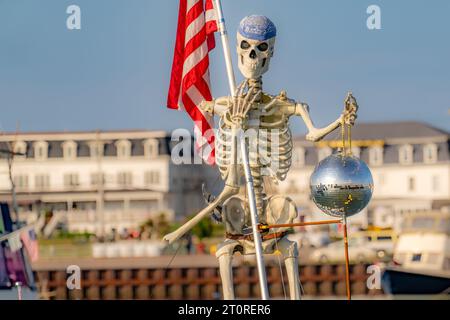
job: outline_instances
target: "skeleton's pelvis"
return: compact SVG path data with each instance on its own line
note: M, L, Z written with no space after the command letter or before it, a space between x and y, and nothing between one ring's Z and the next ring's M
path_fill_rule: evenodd
M244 227L251 227L251 217L247 201L240 196L234 196L225 202L223 206L223 220L225 224L226 232L233 235L242 235ZM279 195L272 195L265 202L264 211L259 217L260 223L273 224L281 224L292 223L297 216L297 210L295 204L290 198ZM271 229L270 232L281 232L286 230L289 228L279 228L275 229Z

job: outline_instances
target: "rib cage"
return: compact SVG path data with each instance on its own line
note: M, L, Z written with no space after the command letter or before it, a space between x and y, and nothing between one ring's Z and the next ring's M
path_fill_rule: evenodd
M260 111L264 109L259 107L250 111L248 119L244 124L245 133L249 138L249 157L251 172L253 179L258 212L262 212L264 197L265 197L263 181L263 176L270 176L274 179L280 181L284 180L291 166L292 160L292 137L291 132L288 126L288 119L284 114L276 112L278 108L274 107L268 112ZM220 171L222 179L226 179L231 161L231 152L232 138L230 122L225 115L219 119L219 125L215 148L216 152L216 162Z

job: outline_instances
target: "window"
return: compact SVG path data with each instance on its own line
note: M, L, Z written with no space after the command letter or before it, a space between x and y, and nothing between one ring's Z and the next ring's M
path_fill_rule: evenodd
M422 217L418 217L413 220L411 224L412 228L416 229L420 229L422 230L426 229L430 229L434 228L436 224L436 220L434 218Z
M118 184L123 187L128 187L132 185L132 173L130 172L119 172L118 174L117 181L118 179Z
M148 139L144 141L144 156L147 158L153 158L158 156L159 152L158 148L159 146L158 140L154 139Z
M377 239L377 241L392 241L392 237L390 236L378 236Z
M399 162L402 164L409 164L413 163L413 147L410 145L404 145L399 148Z
M100 141L93 141L89 144L90 148L90 156L94 158L105 155L104 154L104 143Z
M360 156L360 148L358 147L352 147L351 150L352 155L359 158Z
M293 165L296 167L303 167L305 164L305 149L301 147L296 147L293 156Z
M78 174L74 173L64 174L64 186L67 187L71 188L79 186L79 178Z
M65 159L75 159L77 156L77 146L76 142L72 141L67 141L63 143L63 155Z
M332 151L331 148L327 147L323 147L318 149L318 159L319 163L321 161L330 155L331 155Z
M428 144L423 147L423 155L424 163L433 163L437 162L438 149L436 144Z
M411 260L413 262L420 262L422 258L422 254L418 253L420 254L413 254Z
M146 185L150 185L159 184L160 182L160 175L159 171L147 171L145 174L145 183Z
M18 189L27 189L28 187L28 176L26 175L17 175L16 177L15 175L13 179L15 187Z
M116 142L117 153L117 157L120 158L126 158L130 157L131 153L131 142L127 140L120 140Z
M50 175L44 174L40 174L35 176L35 188L38 189L45 189L49 188L50 181L49 176Z
M408 180L408 190L411 191L415 191L415 186L416 188L415 182L415 178L413 177L409 177Z
M39 141L34 144L34 149L35 159L39 160L43 160L47 159L48 155L48 143L44 141Z
M371 147L369 150L369 164L375 166L382 165L383 163L383 148L379 146L375 147Z
M104 184L105 182L105 174L103 173L92 173L90 177L90 181L92 186L97 186L101 184L101 183Z
M42 158L44 155L45 154L44 149L43 147L38 147L37 150L36 154L38 158Z
M13 150L16 154L17 153L19 154L14 156L20 158L20 157L24 157L26 156L27 146L26 142L22 141L18 141L14 143L13 144Z

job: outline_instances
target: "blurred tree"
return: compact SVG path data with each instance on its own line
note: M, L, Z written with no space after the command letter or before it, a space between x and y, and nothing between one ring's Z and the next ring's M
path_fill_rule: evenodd
M167 217L166 213L163 212L158 215L156 223L156 230L155 230L159 238L161 238L166 234L168 233L170 229L170 225L167 219Z
M214 228L213 222L212 222L211 218L208 217L203 219L192 229L192 234L195 235L201 240L208 237L212 236ZM188 218L190 219L195 215L192 215Z
M168 222L167 218L167 214L164 212L160 212L156 217L152 218L150 218L140 225L141 230L145 230L146 231L153 237L157 238L161 238L166 234L170 232L172 228L172 225Z

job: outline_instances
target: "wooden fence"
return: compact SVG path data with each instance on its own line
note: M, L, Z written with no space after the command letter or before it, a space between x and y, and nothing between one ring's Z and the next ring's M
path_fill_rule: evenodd
M55 299L221 299L221 283L216 258L209 256L181 256L170 263L170 257L146 258L88 259L66 259L39 261L33 265L37 281L45 296ZM345 265L301 265L299 272L304 294L311 297L345 296ZM259 298L260 294L256 266L237 258L234 263L234 276L236 296L243 299ZM287 278L284 268L282 276L279 264L269 260L266 268L270 297L284 299L285 295L289 296ZM353 295L377 295L382 294L381 290L368 290L366 283L368 275L366 271L367 265L360 264L351 266L351 286ZM68 289L67 280L71 275L66 269L72 265L80 267L80 289Z

